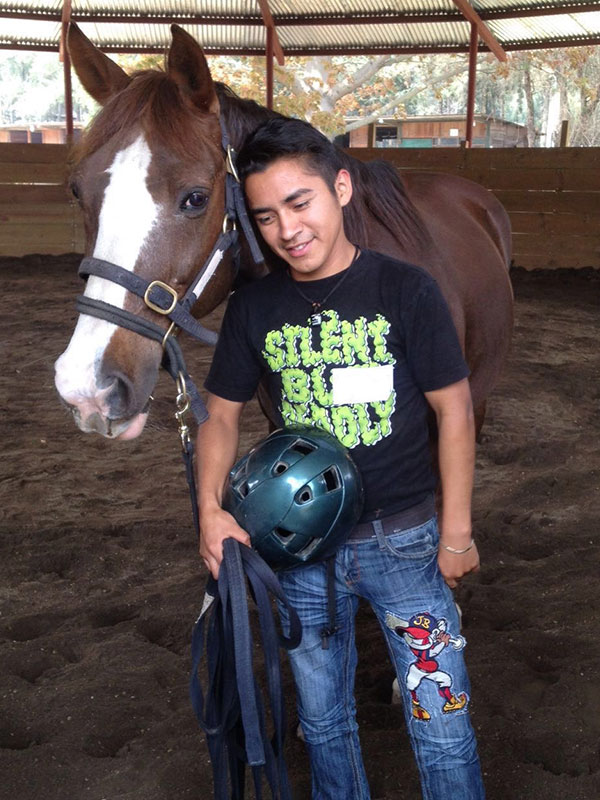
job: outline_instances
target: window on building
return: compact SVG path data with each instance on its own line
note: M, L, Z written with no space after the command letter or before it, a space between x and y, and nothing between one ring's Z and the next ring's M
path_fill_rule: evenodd
M375 131L375 147L398 147L398 130L396 126L376 126Z
M28 143L28 130L10 130L10 143Z

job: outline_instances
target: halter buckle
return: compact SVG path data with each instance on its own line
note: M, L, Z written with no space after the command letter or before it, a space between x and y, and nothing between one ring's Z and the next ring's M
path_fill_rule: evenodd
M226 159L226 168L227 172L233 176L237 183L240 183L239 175L236 168L235 163L235 157L236 153L229 143L227 146Z
M176 306L179 298L177 292L171 287L165 283L159 280L154 280L149 284L144 293L143 299L146 305L152 310L162 315L167 316L172 313ZM155 304L149 297L150 293L154 287L159 287L168 293L172 299L171 305L166 309L163 308Z

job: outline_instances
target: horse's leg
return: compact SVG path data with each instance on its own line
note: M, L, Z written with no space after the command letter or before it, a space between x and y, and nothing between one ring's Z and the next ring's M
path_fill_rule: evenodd
M480 442L480 435L484 422L486 411L486 400L484 399L477 404L477 407L474 407L475 429L475 437L477 442Z

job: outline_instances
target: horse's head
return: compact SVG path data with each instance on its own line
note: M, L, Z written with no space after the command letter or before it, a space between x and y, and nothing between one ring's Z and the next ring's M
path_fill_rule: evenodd
M111 262L150 281L161 280L182 296L210 252L223 224L225 163L221 146L218 99L202 49L186 32L174 25L165 71L136 72L131 77L93 45L73 24L68 39L71 60L84 88L103 106L77 149L70 185L82 208L86 233L86 255ZM132 438L140 434L146 420L149 397L155 383L162 356L161 343L82 312L66 351L56 361L56 387L63 400L72 408L78 426L85 432L95 431L109 437ZM85 296L121 308L167 328L169 323L140 298L113 282L92 274L87 281ZM223 264L204 290L195 313L201 315L216 306L231 287L231 269Z

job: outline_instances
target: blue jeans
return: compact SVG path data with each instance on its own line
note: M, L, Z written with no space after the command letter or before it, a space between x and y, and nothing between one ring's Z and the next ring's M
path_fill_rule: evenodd
M301 645L289 653L297 689L298 711L310 758L313 800L368 800L370 796L360 750L354 700L354 680L357 661L355 642L355 618L360 596L371 604L383 631L401 690L407 726L419 770L424 800L483 800L484 792L474 733L468 716L469 684L463 657L465 641L459 634L460 625L452 594L437 567L438 527L435 519L408 530L393 530L393 517L373 523L375 535L371 539L349 542L337 552L335 576L337 632L330 637L328 650L322 648L321 631L327 626L326 569L322 563L279 574L286 596L301 618L303 633Z

